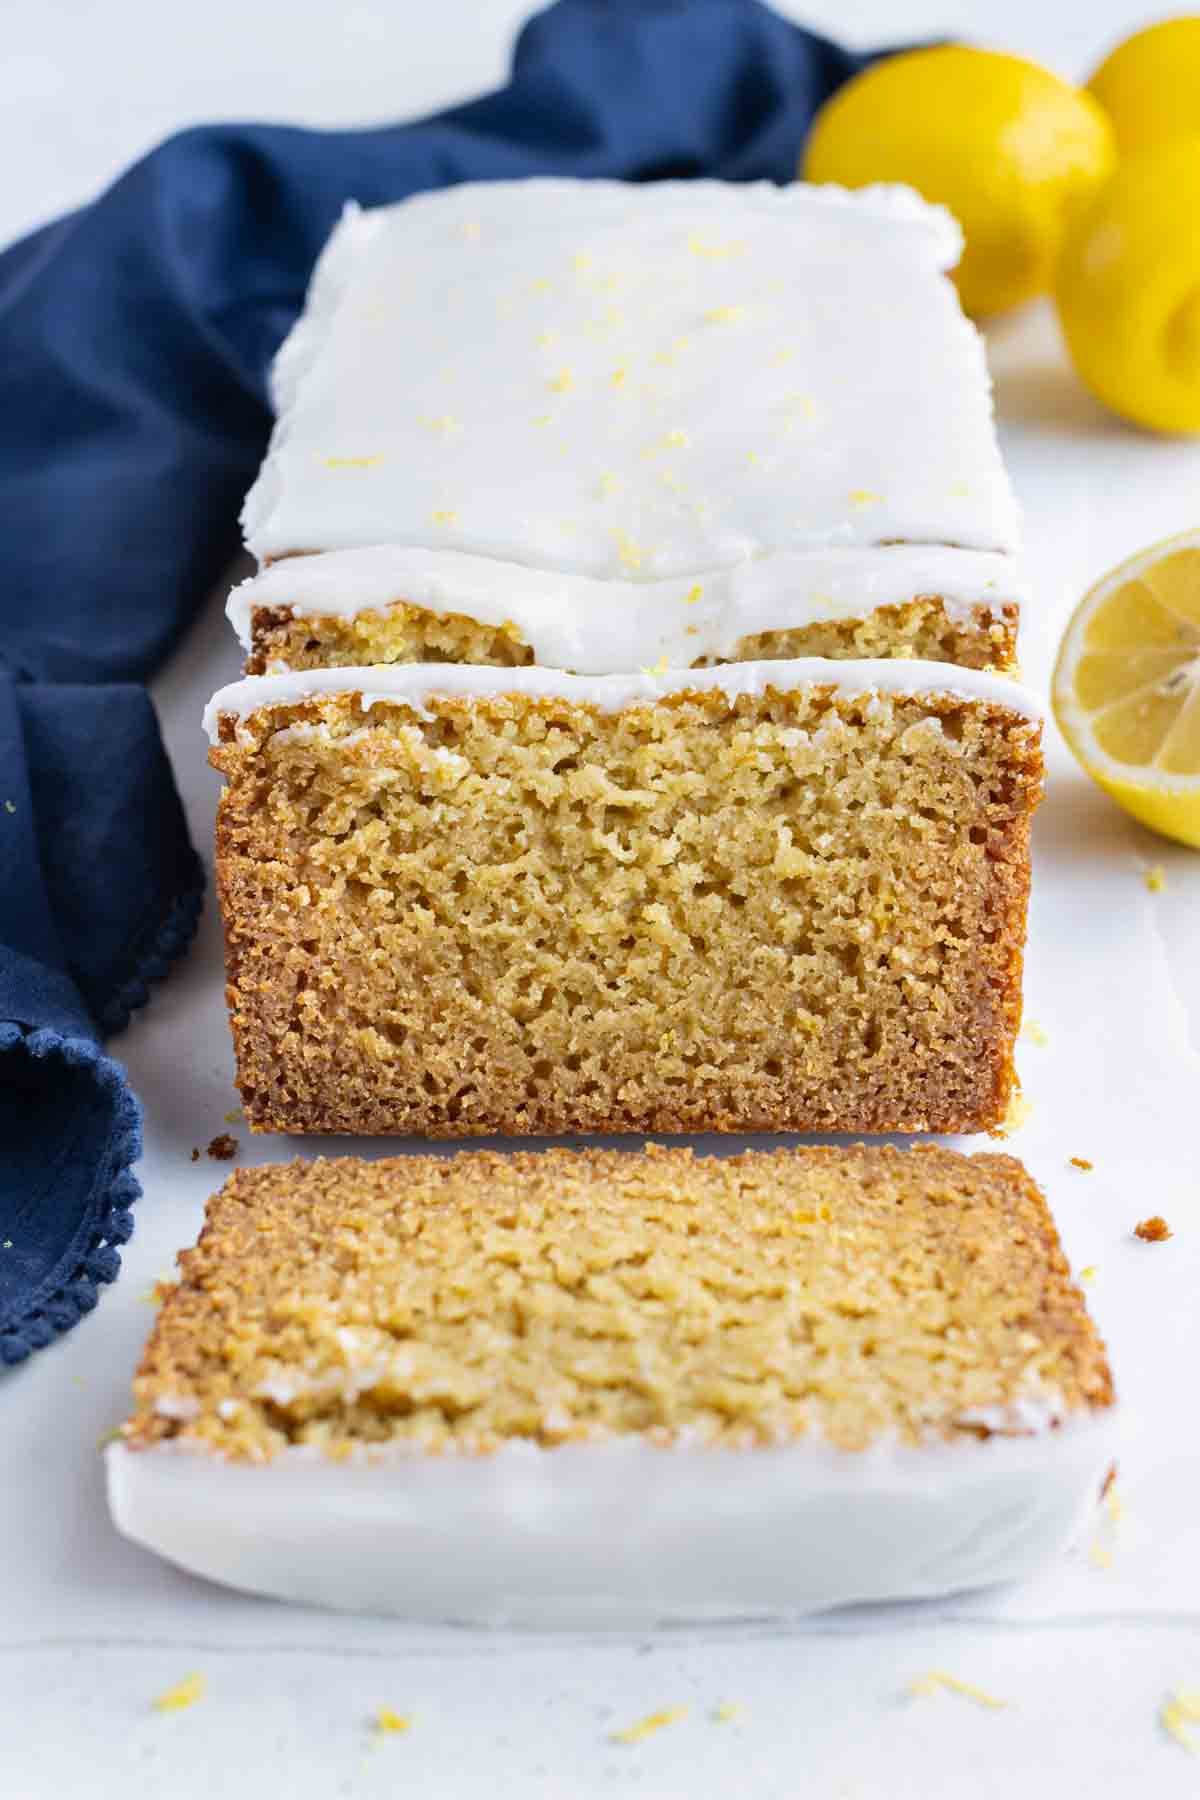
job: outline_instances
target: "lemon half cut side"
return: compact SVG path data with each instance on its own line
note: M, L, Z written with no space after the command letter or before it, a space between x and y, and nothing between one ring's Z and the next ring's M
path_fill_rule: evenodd
M1116 568L1089 591L1074 613L1062 641L1053 678L1052 702L1056 719L1071 750L1085 770L1133 817L1164 836L1200 849L1200 532L1200 528L1151 547Z

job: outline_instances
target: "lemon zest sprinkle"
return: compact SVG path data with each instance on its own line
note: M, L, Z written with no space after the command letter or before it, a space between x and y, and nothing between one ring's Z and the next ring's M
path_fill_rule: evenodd
M715 1722L726 1723L740 1721L744 1716L744 1708L739 1702L725 1701L718 1704L713 1711L713 1718Z
M1027 1018L1023 1021L1020 1036L1038 1047L1045 1047L1049 1041L1048 1035L1043 1027L1035 1019Z
M401 1734L410 1730L413 1722L411 1715L404 1715L387 1706L382 1706L377 1709L374 1720L375 1730L381 1734Z
M621 563L626 567L637 568L641 566L645 553L642 547L636 544L623 530L617 529L613 533Z
M1183 1748L1191 1754L1196 1754L1197 1746L1187 1726L1200 1723L1200 1691L1176 1689L1161 1706L1159 1717L1164 1730Z
M1150 893L1161 893L1167 888L1167 879L1164 867L1160 864L1156 864L1144 869L1144 885Z
M993 1710L1005 1709L1010 1703L991 1694L942 1670L932 1670L910 1682L909 1692L916 1697L932 1696L940 1690L945 1690L971 1700L979 1706Z
M745 306L725 304L708 310L704 315L705 321L712 324L733 323L737 322L744 317L746 310Z
M332 469L347 468L368 468L381 463L384 459L382 453L364 456L328 456L324 459L326 466Z
M155 1698L152 1703L154 1710L165 1713L186 1710L203 1698L206 1692L206 1679L201 1673L193 1672Z
M611 1734L611 1741L624 1744L636 1744L651 1736L667 1726L680 1722L688 1715L688 1706L676 1706L663 1708L649 1714L627 1727Z
M435 525L446 526L452 526L458 522L458 512L453 509L436 509L430 513L430 522Z
M742 240L730 240L724 243L714 240L706 240L698 232L690 232L688 238L688 249L692 254L715 260L725 259L743 254L746 246Z
M703 595L703 586L697 582L689 591L685 599L685 604L690 605L695 605L700 601Z
M575 388L575 379L573 371L569 367L565 367L549 380L549 385L552 390L559 393L569 393Z

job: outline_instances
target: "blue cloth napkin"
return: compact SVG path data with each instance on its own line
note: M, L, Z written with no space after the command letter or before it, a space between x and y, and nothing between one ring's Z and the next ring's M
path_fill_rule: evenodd
M460 181L550 173L643 180L693 176L790 181L816 107L866 60L778 17L754 0L559 0L520 32L507 87L420 123L347 133L253 125L203 127L178 134L134 166L94 203L37 232L0 256L0 1254L0 1364L17 1364L93 1307L131 1230L141 1118L122 1069L100 1049L189 943L204 885L144 682L176 645L237 544L237 511L268 441L268 365L299 309L315 257L348 198L373 205ZM394 54L407 54L398 17Z

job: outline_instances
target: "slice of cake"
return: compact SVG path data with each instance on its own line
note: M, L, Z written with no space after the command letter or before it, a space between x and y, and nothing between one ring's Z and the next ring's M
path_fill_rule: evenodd
M235 1171L211 1205L198 1247L184 1253L135 1379L136 1412L108 1453L110 1503L119 1530L192 1571L280 1598L423 1618L576 1624L792 1613L860 1601L917 1598L1020 1577L1063 1548L1094 1506L1112 1460L1110 1371L1039 1190L1011 1157L855 1146L697 1159L684 1149L321 1161Z
M995 444L984 350L946 275L962 248L952 217L903 189L844 190L703 182L647 184L540 180L466 185L369 212L349 209L318 264L305 309L273 371L279 423L243 517L249 548L269 568L234 593L230 611L249 653L247 672L442 660L512 666L534 663L588 673L766 658L915 656L979 667L1012 667L1017 623L1016 511Z
M812 659L653 675L581 677L552 670L406 665L252 677L216 695L208 710L213 762L228 778L218 812L217 876L226 932L228 993L244 1112L254 1130L427 1134L744 1130L977 1131L1001 1124L1011 1096L1029 874L1028 830L1042 782L1037 701L1004 676L912 661L838 662Z

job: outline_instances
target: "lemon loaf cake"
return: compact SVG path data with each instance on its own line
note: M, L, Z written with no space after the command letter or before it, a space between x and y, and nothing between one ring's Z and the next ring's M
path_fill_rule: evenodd
M211 1203L198 1247L184 1252L135 1378L136 1412L107 1454L111 1509L122 1532L198 1574L287 1599L418 1617L576 1623L773 1614L949 1592L1022 1576L1066 1545L1096 1502L1112 1461L1112 1389L1106 1356L1067 1268L1043 1195L1011 1157L857 1146L705 1158L657 1148L301 1162L236 1171Z
M591 678L537 668L405 665L254 676L217 693L207 712L214 764L227 778L217 817L217 874L226 935L228 994L244 1110L253 1130L429 1134L811 1129L854 1132L986 1130L1001 1124L1011 1095L1029 875L1028 831L1041 780L1039 703L1006 676L909 660L806 660Z
M232 594L229 611L249 654L247 671L448 660L506 666L534 663L588 673L776 657L914 656L980 667L1012 667L1018 614L1016 509L996 447L984 350L946 275L962 244L952 217L899 187L848 192L798 185L534 180L462 186L367 212L350 207L319 262L304 313L278 355L273 382L279 423L244 512L245 536L263 571Z

